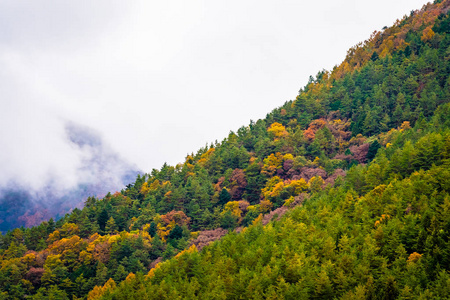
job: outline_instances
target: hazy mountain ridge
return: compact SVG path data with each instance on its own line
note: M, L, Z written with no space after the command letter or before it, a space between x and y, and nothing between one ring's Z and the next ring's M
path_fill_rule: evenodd
M0 231L6 232L7 230L22 226L28 227L37 225L51 218L60 218L76 207L82 208L84 201L90 196L102 197L111 191L121 190L127 184L132 181L139 172L137 168L126 162L104 143L100 135L94 131L78 124L67 122L66 127L66 134L68 143L82 154L82 160L77 172L73 175L74 186L64 187L59 186L60 182L56 176L51 175L47 185L36 190L30 189L17 182L11 183L4 187L0 187Z
M365 43L352 48L344 62L331 72L321 71L299 93L296 99L269 113L265 119L250 123L220 142L187 156L185 162L141 175L119 193L108 194L102 199L88 197L82 210L76 209L55 223L51 220L29 229L16 229L2 236L0 280L4 298L22 298L32 293L34 299L79 297L91 299L232 298L400 299L423 298L446 299L450 288L450 214L450 164L450 126L449 1L435 1L381 32L377 32ZM231 232L218 242L205 246L223 235L225 228ZM78 142L81 146L93 143Z

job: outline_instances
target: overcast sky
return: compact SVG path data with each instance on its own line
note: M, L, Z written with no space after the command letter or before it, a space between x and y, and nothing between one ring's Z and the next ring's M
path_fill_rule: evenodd
M81 125L98 133L108 145L122 157L147 173L166 162L173 164L183 161L186 155L215 140L221 141L230 131L263 117L274 108L295 97L310 75L315 75L320 69L331 69L343 60L348 48L368 38L373 31L393 24L396 19L425 4L424 0L394 0L254 1L72 1L38 1L2 0L0 6L0 187L14 181L37 190L51 179L63 186L71 187L80 180L80 164L85 153L68 142L66 127L68 123Z

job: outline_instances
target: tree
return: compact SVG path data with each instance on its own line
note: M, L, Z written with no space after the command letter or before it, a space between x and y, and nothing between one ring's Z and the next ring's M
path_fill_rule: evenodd
M376 61L379 57L377 52L375 50L372 54L371 59L372 61Z
M226 188L223 188L220 193L219 197L219 201L218 204L220 205L224 205L228 202L231 201L231 197L232 198L230 194Z
M244 170L247 183L244 194L243 193L243 198L247 200L253 204L259 200L261 188L264 186L264 177L260 174L261 168L257 162L253 162Z
M122 281L127 277L128 273L126 271L124 266L120 264L117 269L114 273L113 278L115 281L120 282Z
M318 143L319 146L321 150L326 151L324 152L330 154L334 152L334 137L328 127L325 126L316 132L315 136L315 140L314 142Z
M281 124L277 122L276 122L272 124L271 125L267 130L269 134L273 136L273 138L277 139L288 136L288 132L287 132L285 127Z
M234 215L233 215L231 211L227 211L222 215L220 223L221 227L227 229L231 229L236 227L238 222L238 217Z
M53 219L54 218L50 218L48 222L47 223L47 234L49 234L53 232L54 232L55 228L55 223Z
M25 245L13 241L11 243L6 251L4 251L4 256L3 254L4 259L7 259L18 258L24 255L27 249L26 249Z
M155 222L151 222L148 231L151 237L154 237L156 235L157 231L157 226Z
M105 229L106 224L109 218L108 211L107 213L106 209L103 209L100 213L97 220L98 224L100 228L100 230L104 231Z
M232 198L236 200L240 200L247 185L247 180L246 180L244 171L241 169L234 169L232 175L230 179L231 183L230 188L231 186L231 192Z
M324 183L324 181L321 176L315 176L311 178L308 183L309 187L312 192L317 192L321 190Z
M183 230L177 223L172 230L170 232L168 236L168 241L172 246L176 247L177 245L177 240L181 239L183 235Z
M174 228L170 232L168 237L172 239L178 239L182 238L183 234L183 230L177 223Z
M104 264L100 262L97 266L95 278L95 281L97 285L102 285L106 282L107 278L107 272L108 270Z
M118 229L116 225L115 221L113 217L110 217L108 221L106 223L105 228L105 232L108 233L112 234L117 233L117 229Z
M67 269L61 259L61 255L49 255L46 260L44 266L44 272L41 278L41 283L45 286L49 286L53 284L58 284L64 280L67 276Z
M366 157L369 162L375 158L375 156L378 151L378 150L381 146L377 140L376 140L370 144L368 152Z
M431 26L427 27L423 32L423 34L421 38L422 41L427 41L431 40L434 36L435 34L431 28Z
M162 255L163 258L166 259L171 258L175 253L175 249L170 243L168 244L167 245L166 249Z
M164 245L161 240L157 233L155 235L152 241L150 257L152 260L156 259L159 257L161 257L164 249Z

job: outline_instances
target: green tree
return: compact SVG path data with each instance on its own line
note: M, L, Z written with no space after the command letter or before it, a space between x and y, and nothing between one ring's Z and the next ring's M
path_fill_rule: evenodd
M111 234L113 234L117 232L118 227L116 225L114 218L111 216L106 223L105 228L105 232Z
M369 161L373 160L373 159L378 151L378 150L381 146L377 140L376 140L370 144L368 152L366 156L368 160Z
M155 222L151 222L150 225L149 229L148 231L151 237L155 237L155 236L157 232L157 226Z
M103 209L100 213L97 219L98 224L100 228L100 230L104 231L105 229L106 224L109 218L108 211L107 213L106 209Z
M228 189L223 188L220 193L219 197L219 201L218 204L220 205L224 205L230 201L231 201L231 197L232 198L230 194L227 190Z

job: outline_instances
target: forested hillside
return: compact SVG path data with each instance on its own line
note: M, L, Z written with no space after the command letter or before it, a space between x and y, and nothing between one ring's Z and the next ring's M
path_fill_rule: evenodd
M57 221L51 220L31 228L17 228L0 237L0 299L247 299L448 299L450 295L450 137L450 0L445 0L426 5L350 49L345 60L331 71L321 71L302 88L295 99L272 111L266 117L230 133L228 137L187 156L184 162L174 166L165 165L137 178L122 191L108 194L102 199L88 198L83 209L76 209Z

